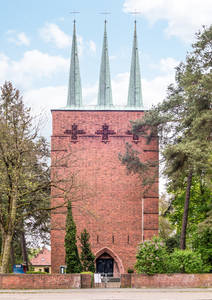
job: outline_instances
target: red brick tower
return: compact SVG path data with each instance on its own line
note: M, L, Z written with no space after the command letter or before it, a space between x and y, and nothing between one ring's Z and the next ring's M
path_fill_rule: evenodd
M122 165L119 159L119 153L124 153L126 142L133 144L134 149L141 153L142 160L158 160L158 142L156 137L151 143L147 145L144 137L137 137L130 132L130 121L141 118L145 112L142 105L140 73L138 57L136 29L136 23L135 28L128 100L128 105L122 108L113 106L110 79L106 27L105 22L105 28L99 86L98 105L94 107L82 106L81 95L81 89L77 51L75 25L74 30L72 48L72 55L69 82L69 93L67 107L63 109L52 110L53 123L52 146L52 178L64 179L72 183L74 173L73 189L69 191L69 196L73 202L73 214L79 236L85 227L89 233L92 250L96 257L96 267L98 272L116 275L123 273L134 266L136 260L135 256L138 244L145 239L149 239L158 232L158 183L154 184L147 194L143 194L140 178L136 175L126 173L126 167ZM65 265L65 251L64 246L66 211L66 207L60 207L52 212L51 240L52 264L52 273L58 273L61 265ZM61 190L57 188L52 188L52 206L59 205L65 201L60 192L66 183L60 182Z

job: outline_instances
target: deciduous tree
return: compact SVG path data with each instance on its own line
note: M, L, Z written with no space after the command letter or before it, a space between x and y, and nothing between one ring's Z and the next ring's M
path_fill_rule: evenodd
M49 173L47 162L49 155L48 147L44 138L38 136L38 128L33 127L32 117L30 115L30 110L24 106L22 98L19 91L14 88L10 82L6 82L1 89L0 104L0 174L1 178L0 185L0 225L2 238L1 257L1 272L4 273L8 272L9 262L11 250L11 246L15 231L26 219L30 220L35 219L36 211L47 208L49 204L48 200L48 191L50 186Z

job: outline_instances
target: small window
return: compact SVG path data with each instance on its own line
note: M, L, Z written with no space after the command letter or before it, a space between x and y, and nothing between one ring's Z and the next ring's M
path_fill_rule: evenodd
M44 272L49 273L49 268L47 266L45 269L44 267Z

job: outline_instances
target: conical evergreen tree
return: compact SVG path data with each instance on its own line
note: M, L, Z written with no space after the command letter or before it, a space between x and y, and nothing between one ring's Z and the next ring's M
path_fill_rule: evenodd
M81 234L80 240L81 244L81 260L83 271L86 271L95 272L95 267L94 263L95 257L92 252L91 249L89 241L90 236L88 232L87 232L85 228L84 230Z
M66 257L65 259L67 267L66 272L69 273L79 273L82 271L82 267L79 256L77 247L76 232L76 227L72 214L72 206L70 200L68 203L67 211L66 224L66 228L65 245Z

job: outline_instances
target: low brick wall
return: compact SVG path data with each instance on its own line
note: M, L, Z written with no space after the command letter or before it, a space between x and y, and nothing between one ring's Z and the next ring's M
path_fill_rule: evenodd
M132 274L131 281L131 287L136 288L185 288L212 287L212 274L159 274L150 276L142 274Z
M81 288L92 288L92 276L89 274L81 274Z
M0 289L59 289L84 288L88 288L92 287L92 279L91 275L87 274L53 274L49 275L39 274L0 274ZM150 276L141 274L121 274L121 287L124 288L128 287L137 288L189 288L208 287L212 287L212 274L159 274Z
M40 274L0 274L0 289L61 289L80 288L81 286L81 275L79 274L54 274L50 275Z
M131 286L131 278L132 278L131 274L121 274L121 288L130 288Z

